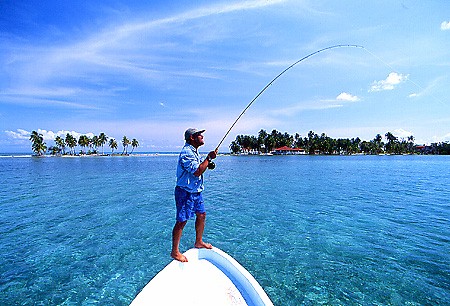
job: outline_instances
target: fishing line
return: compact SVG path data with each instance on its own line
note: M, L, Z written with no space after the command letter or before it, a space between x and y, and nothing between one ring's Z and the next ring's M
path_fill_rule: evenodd
M359 48L363 49L382 63L391 69L395 71L396 69L376 55L367 49L363 46L359 45L345 44L338 44L340 45L335 45L324 48L311 53L300 59L289 66L280 73L267 84L250 102L239 115L227 131L215 149L217 153L223 142L229 134L233 128L239 120L251 106L267 88L271 86L275 81L285 73L296 65L314 55L324 51L336 48L349 47ZM406 79L423 91L426 90L425 89L408 78ZM212 161L207 168L214 169L215 165ZM443 104L445 104L438 99L436 99Z
M244 109L236 119L226 133L219 143L216 148L217 152L219 148L230 132L239 120L244 114L258 98L262 93L280 77L286 72L296 65L314 55L324 51L336 48L346 47L350 47L361 48L365 49L363 46L359 45L350 45L338 44L340 45L335 45L324 48L316 51L307 55L289 66L280 73L265 86L250 102Z
M375 58L385 65L391 69L395 72L397 71L393 66L386 62L378 56L366 48L364 47L362 47L362 48ZM424 92L428 89L424 88L409 78L409 74L406 79L408 81L411 83L423 92ZM429 94L441 104L445 106L446 104L440 99L432 94Z
M305 56L292 64L285 69L269 82L250 102L239 115L230 127L217 146L215 150L218 153L219 148L230 132L239 120L244 114L258 98L262 93L280 77L286 72L296 65L314 55L324 51L336 48L349 47L359 48L366 49L360 45L342 44L338 44L340 45L335 45L324 48L311 53ZM215 168L215 163L211 161L208 165L208 168L211 170Z

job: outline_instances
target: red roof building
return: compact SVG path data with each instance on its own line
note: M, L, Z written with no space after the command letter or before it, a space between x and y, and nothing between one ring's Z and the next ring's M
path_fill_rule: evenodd
M304 149L302 148L292 148L285 146L284 146L274 150L273 154L280 155L297 155L306 154Z

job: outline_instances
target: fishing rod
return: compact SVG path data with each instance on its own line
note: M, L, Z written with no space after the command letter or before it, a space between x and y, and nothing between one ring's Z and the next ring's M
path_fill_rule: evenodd
M217 146L215 150L218 153L219 148L230 132L239 120L244 114L258 98L266 89L270 86L280 77L286 72L292 68L296 65L314 55L324 51L336 48L348 47L361 48L365 49L362 45L342 44L338 44L340 45L335 45L324 48L311 53L305 56L292 64L285 69L269 82L250 102L239 115L230 127ZM215 164L211 161L208 167L211 170L215 168Z

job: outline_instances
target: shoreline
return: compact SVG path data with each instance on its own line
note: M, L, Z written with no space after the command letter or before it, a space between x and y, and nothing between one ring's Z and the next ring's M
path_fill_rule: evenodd
M45 155L39 156L28 153L0 153L0 158L57 158L75 158L104 157L132 157L155 156L177 156L180 154L178 153L166 152L168 153L146 153L120 154L85 154L67 155L69 154L63 155Z
M142 153L124 154L96 154L58 155L45 155L39 156L28 153L0 153L0 158L105 158L128 157L132 158L135 157L147 157L170 156L178 156L180 153L172 152L151 152L147 153L143 152ZM431 154L363 154L359 153L353 154L286 154L241 154L223 153L219 153L218 156L225 156L248 157L266 157L268 156L272 157L287 156L336 156L334 157L343 156L348 156L346 157L355 156L422 156L426 155L435 156L445 156L447 155ZM200 155L206 155L208 152L201 152Z

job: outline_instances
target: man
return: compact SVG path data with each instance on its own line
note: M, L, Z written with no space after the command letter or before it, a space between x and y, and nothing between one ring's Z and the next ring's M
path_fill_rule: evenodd
M194 128L190 128L185 131L185 138L186 142L179 155L177 167L177 184L175 190L175 197L177 214L176 215L176 222L172 234L172 246L171 257L182 262L188 262L187 258L179 251L179 245L183 230L188 220L192 218L196 215L195 227L196 233L195 247L211 249L212 245L203 241L203 234L205 226L206 213L202 196L203 187L203 174L212 160L216 158L217 151L213 151L209 152L206 159L202 161L198 152L198 148L204 144L202 133L206 130L199 130Z

